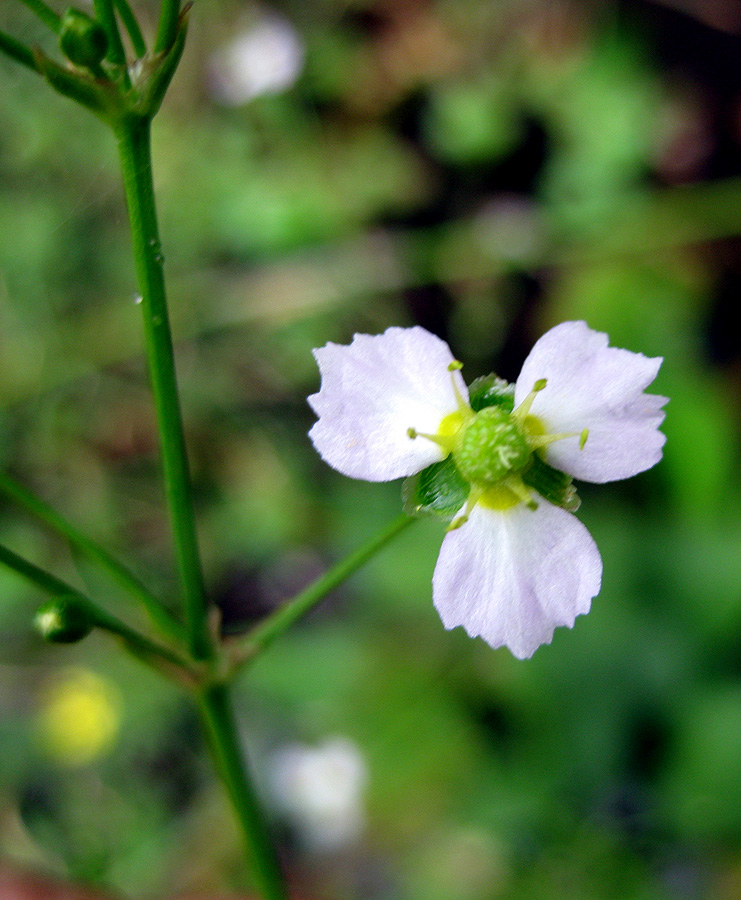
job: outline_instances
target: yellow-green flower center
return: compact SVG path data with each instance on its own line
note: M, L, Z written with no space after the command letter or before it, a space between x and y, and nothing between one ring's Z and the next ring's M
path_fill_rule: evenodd
M453 451L453 459L461 475L469 482L478 484L486 489L498 484L508 477L521 471L530 459L532 450L516 419L498 405L486 408L475 414L471 420L463 425L456 436L456 445Z

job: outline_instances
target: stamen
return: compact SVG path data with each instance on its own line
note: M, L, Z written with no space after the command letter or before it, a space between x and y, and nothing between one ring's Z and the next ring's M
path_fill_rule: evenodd
M528 415L531 407L537 394L545 388L547 384L547 379L543 378L535 381L531 391L517 408L513 411L512 416L522 424Z
M509 490L511 490L532 512L538 509L538 503L534 500L530 491L519 476L511 476L503 482Z
M451 379L452 385L459 411L464 414L472 412L467 398L462 395L455 378L453 376L455 372L460 371L463 367L463 363L457 360L453 360L448 366L448 370L451 374Z
M534 449L539 449L557 441L567 438L578 437L577 433L573 432L574 433L564 433L529 436L528 441L529 445Z
M472 485L465 505L462 514L453 519L445 531L455 531L467 522L471 512L481 497L484 492L482 488Z
M450 452L450 439L436 435L432 435L427 433L422 433L411 427L407 429L407 436L413 440L419 437L429 440L441 447L448 453Z
M557 441L568 438L580 437L579 449L583 450L589 434L589 429L584 429L580 434L575 432L539 435L528 435L527 439L529 444L532 449L539 449Z

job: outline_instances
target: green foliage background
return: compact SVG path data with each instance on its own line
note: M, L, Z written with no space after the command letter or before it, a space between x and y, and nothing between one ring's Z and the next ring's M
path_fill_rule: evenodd
M666 457L656 469L624 484L581 488L583 518L604 554L604 583L591 612L525 663L442 627L432 606L430 580L442 533L434 523L419 522L266 655L238 687L245 743L263 774L276 747L344 735L356 743L367 762L366 827L360 840L336 852L313 853L279 821L291 877L319 900L551 900L730 900L741 895L741 500L738 481L739 346L730 314L740 282L741 170L723 162L722 146L738 152L739 79L704 83L663 56L657 4L444 0L283 2L266 8L228 1L195 4L186 56L155 127L155 168L182 391L208 578L230 629L237 630L385 524L400 508L399 486L352 482L325 467L305 437L313 419L304 399L319 384L311 348L418 321L447 337L469 380L493 369L512 379L535 338L558 321L581 317L620 346L666 359L654 390L668 396ZM121 555L177 605L121 191L112 140L93 117L52 95L34 76L0 59L0 464ZM238 841L186 700L96 635L74 648L43 648L30 627L40 597L4 570L0 584L0 856L144 899L241 885ZM305 66L295 86L237 107L220 106L208 88L212 55L266 12L291 21L305 46ZM120 696L120 729L111 745L87 764L66 765L38 738L46 686L71 664L97 672ZM9 506L0 506L0 540L62 576L79 582L122 615L139 616L64 547ZM685 29L737 66L741 27L730 6L728 27L672 12L666 28ZM3 3L0 26L31 43L47 39L21 5Z

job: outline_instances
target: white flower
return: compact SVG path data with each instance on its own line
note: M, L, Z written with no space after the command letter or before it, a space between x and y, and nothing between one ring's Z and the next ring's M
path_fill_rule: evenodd
M457 363L446 343L422 328L390 328L380 336L356 335L349 346L330 344L314 352L322 375L321 389L308 400L319 417L309 435L325 462L352 477L378 482L412 475L450 456L467 495L445 537L433 578L433 600L446 628L462 625L471 636L481 636L493 647L507 645L517 658L529 657L542 643L549 643L558 624L572 627L576 616L587 612L600 588L602 565L597 547L584 526L568 511L577 508L569 476L596 483L622 479L652 467L660 458L665 437L659 430L665 398L643 392L656 376L662 360L608 347L608 338L579 322L566 322L552 329L535 344L514 387L514 400L493 399L473 409Z
M210 66L210 89L216 100L227 106L240 106L261 95L280 93L292 86L300 74L304 63L305 49L296 31L287 20L270 14L258 18L251 28L241 33L214 56Z
M311 847L318 850L333 850L349 844L360 835L364 822L363 794L368 776L365 760L355 744L341 736L327 740L316 748L294 743L283 747L273 756L271 768L271 788L276 805L297 827L304 841Z

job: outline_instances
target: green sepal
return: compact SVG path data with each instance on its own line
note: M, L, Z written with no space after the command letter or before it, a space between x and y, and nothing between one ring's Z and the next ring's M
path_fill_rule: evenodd
M101 63L106 56L109 44L106 32L102 25L86 13L70 7L62 16L59 35L60 47L66 58L76 65L96 72Z
M72 643L82 640L91 632L94 624L87 606L83 601L73 595L67 595L54 598L41 606L35 615L34 622L37 629L44 639L53 643Z
M474 380L469 387L469 402L474 412L478 412L486 407L499 406L511 414L514 408L514 401L515 385L493 374L480 377Z
M435 463L404 481L402 489L404 508L408 515L417 516L433 516L449 521L465 504L471 487L459 473L451 456L438 463Z
M579 507L581 501L577 494L570 476L552 467L543 460L539 453L534 452L528 467L521 473L521 477L526 486L533 489L547 501L570 512L575 512Z

